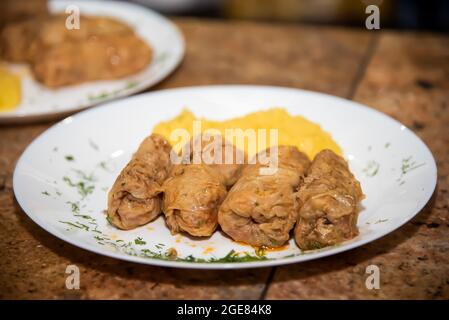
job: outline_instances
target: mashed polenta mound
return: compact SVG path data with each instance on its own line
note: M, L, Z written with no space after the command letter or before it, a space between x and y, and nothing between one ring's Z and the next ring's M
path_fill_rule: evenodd
M326 132L317 124L308 120L301 116L292 116L285 110L281 108L273 108L271 109L254 112L241 117L234 118L223 121L214 121L196 117L191 111L185 109L177 116L169 121L161 122L154 127L153 132L160 134L167 138L177 152L181 147L179 136L171 135L178 129L183 129L187 131L191 137L194 135L194 120L201 120L201 132L209 132L216 135L216 131L210 130L218 130L222 136L228 138L229 129L238 129L246 134L243 147L236 139L230 142L234 143L237 147L245 151L250 156L272 145L295 145L311 159L319 152L324 149L329 149L340 155L342 154L341 148L333 139L330 134ZM276 139L270 139L270 129L278 129L278 141L271 141ZM258 142L251 147L248 143L251 132L255 132L254 138ZM264 136L259 129L266 129L265 138L266 143L259 143L259 139ZM247 129L253 129L248 132Z

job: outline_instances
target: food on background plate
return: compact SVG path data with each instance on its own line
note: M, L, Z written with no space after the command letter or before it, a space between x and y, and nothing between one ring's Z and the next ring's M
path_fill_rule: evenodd
M130 161L118 176L108 195L108 205L107 216L109 221L118 228L126 230L135 228L145 224L155 219L161 213L162 191L162 185L168 175L171 166L170 157L171 146L161 135L153 134L142 142Z
M9 24L4 27L0 32L0 48L1 58L9 62L18 63L30 63L33 61L30 53L30 48L33 47L33 41L39 32L39 28L35 24L41 24L46 18L33 18L22 21Z
M12 62L34 63L38 59L38 55L44 51L68 42L79 43L84 41L97 39L99 37L117 35L131 35L135 32L127 25L114 19L105 17L80 16L80 29L67 29L66 24L67 15L62 14L57 14L49 16L33 18L10 24L5 27L1 35L1 42L2 54L5 59Z
M289 234L295 224L299 208L295 196L295 191L299 187L310 164L308 157L293 146L279 146L277 150L278 154L278 167L275 174L262 175L259 169L264 166L259 164L249 165L244 169L242 175L232 188L219 210L218 221L223 231L236 241L243 242L258 247L278 247L284 245L290 238Z
M0 0L0 28L4 25L13 22L21 21L27 19L39 16L44 16L48 15L47 0Z
M80 29L67 29L66 24L67 15L57 14L55 15L39 16L7 24L1 31L0 38L0 52L2 57L9 62L30 64L33 73L38 81L51 88L57 88L68 85L78 84L89 81L98 80L118 79L141 71L149 64L152 58L152 49L134 31L130 26L112 18L81 15L80 20Z
M6 69L5 69L0 66L0 111L9 111L14 109L20 103L21 99L21 80L19 76L14 74Z
M133 35L112 35L92 38L84 42L65 42L59 45L43 51L42 54L38 54L36 61L33 65L32 69L37 80L49 87L53 88L96 80L104 80L121 78L135 73L143 69L149 62L151 58L151 51L144 41Z
M357 225L358 205L364 197L359 183L350 171L345 160L329 150L322 150L315 158L307 173L304 183L299 190L298 195L300 207L297 224L295 228L295 240L299 247L304 250L316 249L337 244L355 237L358 233Z

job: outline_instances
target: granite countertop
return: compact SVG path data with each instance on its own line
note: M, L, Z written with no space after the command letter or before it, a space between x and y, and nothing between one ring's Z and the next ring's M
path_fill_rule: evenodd
M437 34L382 31L358 31L350 29L314 26L263 24L251 22L224 22L189 19L175 19L186 38L187 48L185 59L175 73L153 89L210 84L260 84L286 86L320 91L358 101L394 117L412 129L429 147L437 160L438 170L438 186L430 202L414 219L387 236L364 246L344 253L314 261L273 268L227 271L182 270L147 266L116 260L91 253L68 244L47 233L28 218L15 201L12 188L12 174L16 161L29 143L53 123L1 126L0 132L0 299L21 299L44 298L54 299L81 298L105 299L124 298L155 299L167 298L206 299L348 299L410 298L449 299L449 152L449 37ZM81 290L65 289L66 266L75 263L81 270ZM380 269L380 290L368 290L365 285L367 265L376 264Z

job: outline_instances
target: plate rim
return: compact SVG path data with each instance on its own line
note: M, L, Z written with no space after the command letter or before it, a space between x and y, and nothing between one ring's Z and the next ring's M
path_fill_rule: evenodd
M309 253L307 252L293 257L251 262L231 262L219 263L174 261L130 256L119 253L102 251L93 246L75 241L70 237L47 228L44 223L33 211L26 208L25 201L17 194L18 174L27 152L30 152L31 146L36 143L54 130L72 121L74 117L81 117L91 112L97 112L123 102L122 99L110 101L95 107L82 110L56 123L37 136L24 150L17 161L13 174L13 193L17 202L25 214L39 226L52 235L72 245L94 253L116 259L149 265L174 268L201 269L223 269L225 270L270 267L303 262L318 259L348 251L379 239L397 230L416 216L430 201L435 191L437 183L438 170L434 156L424 141L411 130L400 122L388 115L366 105L341 97L325 93L289 87L258 85L225 84L227 85L211 85L171 88L147 92L124 98L129 100L144 99L148 96L169 94L174 91L200 91L210 89L221 90L250 89L258 89L294 92L316 96L327 99L336 99L362 109L376 114L395 124L405 128L421 145L433 161L429 163L430 169L434 173L431 178L432 187L425 191L421 205L416 207L410 217L405 217L395 225L379 233L374 234L358 241L350 240L346 243Z
M179 54L173 62L164 72L159 73L151 84L147 84L141 87L127 89L126 92L120 93L113 97L107 98L99 102L94 102L62 110L54 111L35 112L28 114L15 114L12 112L0 113L0 125L5 124L16 124L55 120L75 113L81 111L107 103L129 97L155 86L169 76L179 67L185 56L186 52L186 40L180 28L168 18L161 14L147 7L132 2L103 0L91 0L87 1L79 0L49 0L49 6L55 2L60 5L64 3L71 4L81 3L83 5L90 5L93 3L98 3L104 5L104 2L108 2L114 5L131 7L146 11L160 19L171 29L178 39L179 47ZM125 80L125 78L117 80Z

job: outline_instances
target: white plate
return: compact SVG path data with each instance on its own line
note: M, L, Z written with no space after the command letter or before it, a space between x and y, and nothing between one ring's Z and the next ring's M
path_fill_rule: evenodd
M215 269L260 267L299 262L331 255L360 246L392 232L417 214L431 197L436 184L437 170L433 156L423 142L409 129L385 115L362 105L343 99L327 95L294 89L257 86L208 86L165 90L132 97L87 110L65 119L42 134L24 152L15 169L13 182L16 198L29 217L50 233L74 245L103 255L141 263L173 267ZM256 256L253 248L235 243L216 232L209 240L192 240L184 236L171 236L162 217L147 225L131 231L119 231L107 223L103 211L106 207L107 191L143 138L149 134L155 124L175 116L186 106L199 116L220 120L275 106L283 107L294 115L302 115L319 124L332 135L342 148L352 170L361 183L366 197L358 222L360 236L338 246L302 253L291 240L288 248L282 251L268 252L265 260L247 262L205 263L182 261L190 256L206 260L225 257L232 249L242 256L245 251L251 256ZM164 254L168 248L176 248L181 261L152 258L152 252ZM84 187L94 186L93 193L82 199L76 187L70 187L66 177L73 183L84 181ZM97 220L74 216L70 203L78 201L79 215L88 215ZM403 174L402 169L404 161L416 168ZM75 170L94 176L92 181ZM135 243L137 238L142 239L146 244ZM74 161L67 161L66 156L73 156ZM75 223L78 227L70 226L64 222ZM107 237L109 241L100 240Z
M48 88L34 80L27 65L7 64L6 66L22 75L22 97L21 104L14 110L7 112L0 112L0 123L23 122L55 118L68 113L121 97L127 96L145 89L159 82L171 73L181 61L184 54L185 47L183 37L175 25L162 16L144 7L125 2L111 1L49 1L50 12L59 13L64 13L66 8L69 4L79 6L81 14L107 16L115 18L125 22L135 29L136 33L150 45L154 51L153 61L145 69L138 73L118 80L89 82L79 85L69 86L54 90Z

